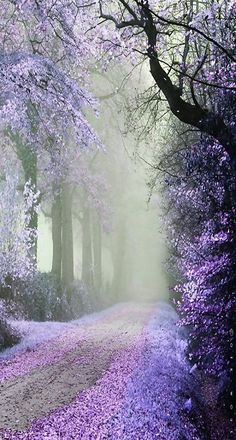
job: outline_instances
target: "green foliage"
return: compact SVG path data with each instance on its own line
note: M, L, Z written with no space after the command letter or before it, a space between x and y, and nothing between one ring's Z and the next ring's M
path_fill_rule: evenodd
M49 273L42 273L38 272L34 277L29 279L26 281L18 283L14 288L12 299L16 304L18 309L21 308L25 317L30 320L41 321L51 321L49 320L65 321L77 318L96 309L96 303L92 298L94 297L94 293L85 288L80 281L75 281L69 286L65 287L61 285L53 274Z
M0 319L0 351L1 351L9 347L11 347L17 343L18 343L20 339L20 335L8 325L6 321L2 319Z

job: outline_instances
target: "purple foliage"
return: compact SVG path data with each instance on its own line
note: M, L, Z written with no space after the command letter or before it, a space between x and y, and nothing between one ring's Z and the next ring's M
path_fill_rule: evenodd
M177 179L167 178L167 191L171 208L168 223L169 238L175 251L174 261L179 272L179 282L175 289L181 296L178 306L182 319L181 323L189 328L189 356L202 369L209 374L224 381L223 389L234 390L232 369L235 364L234 348L235 344L235 321L236 299L234 294L235 290L235 208L235 171L227 155L220 145L209 139L203 139L181 154L181 176Z

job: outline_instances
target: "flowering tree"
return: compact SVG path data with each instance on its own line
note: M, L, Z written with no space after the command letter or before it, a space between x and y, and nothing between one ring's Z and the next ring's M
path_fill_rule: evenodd
M228 90L235 93L234 74L235 57L233 53L233 19L235 12L234 2L204 2L204 6L197 2L182 2L177 4L173 1L161 1L135 0L128 2L124 0L117 0L111 1L99 0L100 16L107 22L112 22L120 33L123 44L143 58L149 61L151 74L155 82L156 88L151 99L158 104L161 91L164 96L172 113L181 121L188 124L213 137L221 143L233 161L235 161L235 127L232 121L226 120L220 109L215 106L207 97L215 91ZM113 41L113 45L117 46L117 41Z
M40 145L47 138L53 137L63 147L63 134L74 128L75 137L81 147L98 142L95 134L82 113L85 106L95 107L95 102L91 95L83 88L86 82L85 59L88 63L88 51L81 27L84 16L83 2L74 2L74 6L65 1L58 0L39 4L33 1L2 2L1 7L2 12L1 23L2 43L0 65L0 78L2 94L1 98L1 122L9 127L14 131L19 131L30 144ZM64 68L66 61L70 61L72 56L80 59L80 69L77 75L80 81L80 85L69 76L70 68ZM75 35L74 29L80 26L80 32Z
M235 271L235 166L236 162L235 129L235 62L233 22L235 15L235 2L187 2L140 0L115 0L111 2L99 0L100 16L120 33L121 45L136 53L137 57L149 62L151 74L155 84L149 91L146 108L155 109L155 115L164 95L170 111L180 122L190 125L190 130L197 129L197 134L193 132L185 152L174 153L170 149L169 154L177 172L176 178L171 170L165 169L167 192L170 198L170 207L172 214L169 220L170 237L175 249L182 282L178 289L182 297L182 304L180 308L183 318L182 322L190 327L190 345L193 358L208 372L218 377L227 376L223 389L227 391L228 402L232 402L232 394L236 396L236 390L234 374L235 330L235 307L234 294L236 282L234 275ZM118 43L110 40L111 47ZM186 148L181 144L182 151Z
M0 2L1 11L0 84L0 127L3 135L10 136L17 149L18 157L22 164L25 176L25 181L30 181L37 192L37 180L38 168L42 168L42 161L45 161L45 154L50 156L51 177L55 178L65 165L61 160L61 156L65 158L68 141L68 136L74 139L74 143L80 148L86 148L99 143L98 138L84 115L85 107L89 107L96 111L96 102L92 95L87 91L88 81L88 65L91 52L85 32L85 26L89 26L90 21L86 13L88 9L86 3L82 1L70 3L61 0L44 2L30 1L13 1ZM32 212L32 218L29 226L37 230L37 214ZM66 151L63 155L59 154L62 150ZM34 247L36 253L36 243Z
M234 408L235 396L235 357L234 353L236 340L235 323L235 257L235 181L234 172L228 156L221 145L207 138L194 142L189 148L185 148L181 145L174 155L173 166L166 167L164 183L167 205L167 226L171 247L171 262L178 270L178 283L174 290L181 296L177 306L181 316L181 323L189 328L189 356L201 369L221 383L221 389L231 413Z

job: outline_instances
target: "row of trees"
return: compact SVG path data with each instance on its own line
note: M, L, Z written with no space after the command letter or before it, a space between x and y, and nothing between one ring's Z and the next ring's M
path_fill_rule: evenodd
M74 292L78 296L78 289L87 291L99 301L106 287L102 274L102 253L107 244L103 237L112 229L112 199L117 188L117 181L110 198L108 188L118 176L122 164L115 149L120 147L122 136L114 135L122 121L116 114L113 119L114 99L118 96L117 79L113 81L112 73L105 75L105 67L111 59L111 54L102 55L100 38L104 31L92 31L85 39L85 34L92 24L92 12L84 2L76 2L71 6L64 1L52 2L42 5L37 2L20 2L13 3L9 1L3 4L2 27L2 41L1 88L4 92L1 105L2 193L1 282L3 296L9 296L12 289L20 281L29 283L29 277L37 276L36 285L39 281L37 273L39 215L47 218L50 224L52 243L52 260L50 284L53 280L59 288L54 293L62 296L64 291L70 304ZM113 237L114 244L108 244L112 260L113 279L111 283L111 291L118 296L122 283L122 278L125 241ZM81 245L81 271L74 272L77 265L74 248ZM96 122L98 103L93 94L99 95L102 105L100 121ZM96 131L99 131L106 144L113 152L109 157ZM110 82L109 93L100 90L103 80ZM81 243L75 240L75 232L80 229ZM37 290L39 296L44 288L29 286L32 291ZM105 125L105 118L109 123L103 133L100 125ZM87 87L95 89L95 93L87 92ZM74 288L79 277L82 284ZM123 197L118 194L117 206ZM45 312L38 317L45 319ZM45 242L45 256L48 250ZM46 301L44 308L50 307ZM14 167L14 179L11 173ZM110 172L103 171L110 167ZM95 131L92 126L98 126Z
M102 143L90 123L98 113L98 103L91 91L91 76L98 70L104 71L111 59L109 52L103 56L101 40L104 31L95 29L94 17L95 5L82 1L69 2L64 0L41 2L33 1L0 2L1 11L0 100L1 142L1 213L1 282L3 295L9 295L9 289L14 283L34 275L37 269L38 216L43 214L50 219L53 245L52 267L51 271L56 282L66 290L69 302L72 294L71 286L75 278L74 243L74 226L76 222L80 225L82 240L82 264L81 277L82 285L90 291L102 292L102 233L111 227L111 205L108 195L108 176L104 175L102 164L104 155Z
M234 410L235 376L235 262L235 241L234 237L235 223L235 174L228 157L221 145L208 138L204 137L199 140L191 134L187 138L184 134L186 144L176 139L175 143L170 142L156 163L167 170L162 177L162 186L165 197L165 218L170 246L170 256L169 265L174 281L174 300L181 317L181 324L186 326L189 330L189 342L188 353L190 360L209 376L217 380L218 384L217 392L219 399L223 399L232 415ZM183 133L183 127L177 128Z
M85 107L96 110L96 103L92 95L87 90L93 65L104 70L113 59L129 57L134 64L148 61L153 84L144 98L144 107L151 109L151 115L142 127L146 134L151 120L155 122L167 109L163 101L167 102L169 110L196 135L189 152L178 156L173 153L174 160L184 172L176 186L169 183L171 200L180 195L180 205L176 204L176 213L189 210L189 202L181 202L189 198L191 202L191 212L200 213L200 229L191 226L191 239L181 231L180 238L184 255L182 270L186 283L180 288L183 298L182 309L195 341L198 335L204 335L202 349L192 343L193 357L208 371L209 362L213 365L211 372L217 375L224 370L229 382L230 403L236 395L236 383L233 362L236 330L234 299L235 281L233 276L235 233L234 211L236 162L234 109L235 111L235 35L234 30L235 2L187 0L183 2L144 0L100 0L91 3L84 1L49 0L45 2L19 0L2 2L0 71L1 103L0 115L5 138L15 143L24 171L26 180L34 193L29 210L29 230L36 230L38 197L37 190L37 170L43 169L43 183L52 187L53 203L52 218L56 217L58 222L53 221L53 235L62 237L67 233L67 246L71 240L72 187L67 178L73 168L74 158L80 156L81 148L90 148L101 143L85 117ZM57 260L52 263L59 276L66 272L71 279L71 272L65 265L71 268L72 255L63 264L62 246L57 238ZM192 243L200 242L205 260L196 260L196 253L192 252ZM88 192L89 184L74 170L76 185L80 180ZM85 205L79 221L88 218L89 214ZM209 329L221 329L215 339ZM59 220L60 216L67 217L65 229ZM219 314L212 310L215 301L220 309ZM30 168L24 160L26 147L29 160ZM190 189L185 186L185 179L190 176ZM215 267L223 266L227 272L227 276ZM212 343L216 350L215 358L210 347ZM222 246L228 248L222 254ZM87 263L83 273L90 267ZM206 205L208 215L204 215ZM65 199L64 192L70 196ZM199 288L199 276L202 284Z
M57 283L67 289L68 299L71 293L70 287L75 278L74 269L75 265L74 256L73 224L78 223L81 229L82 243L82 270L81 281L88 290L96 289L99 294L102 284L102 230L108 232L111 225L111 210L109 206L106 177L99 167L99 156L105 154L90 151L74 156L76 148L61 175L52 176L43 165L47 158L44 152L37 159L37 165L33 167L29 164L28 175L24 171L24 167L17 153L18 145L12 142L8 147L7 156L4 156L1 178L1 285L6 287L19 280L25 280L37 271L38 216L43 215L50 219L52 238L52 264L51 271ZM24 162L31 161L32 156L25 151ZM44 243L46 256L48 249L48 244ZM12 166L14 166L14 175L12 175ZM35 177L32 184L32 173Z
M180 295L179 309L183 318L182 322L190 328L189 347L192 357L201 369L213 376L221 383L225 401L230 414L235 414L236 382L235 366L236 326L235 281L235 181L236 177L235 112L235 2L215 1L200 2L192 0L183 2L142 0L108 2L100 0L100 17L117 28L128 48L148 61L154 83L139 102L139 109L149 110L149 116L144 118L143 130L150 136L150 126L157 124L162 114L166 114L167 109L163 99L167 102L169 111L179 119L171 136L166 136L167 152L153 166L155 170L164 172L164 188L169 200L167 220L170 239L180 277L176 289Z

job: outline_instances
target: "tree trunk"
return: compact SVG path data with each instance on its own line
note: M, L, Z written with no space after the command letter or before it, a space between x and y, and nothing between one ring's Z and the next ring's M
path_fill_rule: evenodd
M62 283L66 286L70 286L74 279L74 266L73 243L73 235L72 212L72 193L70 188L68 184L63 184L62 189L61 202L62 200Z
M55 276L59 282L61 282L62 262L62 214L61 195L60 188L56 187L58 188L54 188L54 201L52 207L52 236L53 248L52 267L51 271Z
M25 184L26 182L30 183L31 190L36 194L37 190L37 153L32 149L28 146L18 140L17 143L17 154L20 161L21 161L24 172ZM37 264L37 242L38 220L38 215L35 208L39 201L36 201L35 205L31 207L28 213L30 217L28 228L33 231L32 236L30 254L31 252L32 257L35 261L35 264Z
M228 126L222 117L216 113L204 108L194 99L194 105L181 96L181 90L174 85L170 76L163 68L160 62L156 48L158 32L152 15L147 5L143 7L147 20L147 21L144 29L148 40L148 54L151 74L156 84L164 95L169 105L171 112L181 121L193 127L197 128L202 132L215 138L225 149L232 161L235 169L236 169L236 141L234 128Z
M167 99L171 112L181 121L193 127L198 128L201 132L213 137L222 145L229 156L236 170L236 144L234 131L226 125L222 117L204 108L200 107L200 105L187 102L180 96L180 91L173 84L171 80L162 67L158 59L156 52L151 48L149 50L150 66L150 70L154 80Z
M25 183L29 181L32 190L36 195L37 189L37 152L36 148L26 144L21 137L19 133L14 133L8 130L8 134L10 138L16 145L17 155L22 165L24 173ZM28 228L33 231L31 243L31 248L30 253L32 257L34 265L37 265L37 243L38 221L38 215L36 211L35 212L35 207L39 204L39 200L35 200L35 204L32 208L28 213L30 217ZM36 121L32 112L31 124L31 128L33 132L37 132L37 119Z
M85 207L83 211L82 228L82 281L87 288L92 288L93 286L93 272L92 249L91 225L90 211L89 207Z
M112 251L113 269L112 292L112 293L116 300L124 295L124 291L126 287L125 266L125 252L126 232L125 223L123 220L117 229L117 236L113 252Z
M101 222L100 217L98 214L94 213L93 220L93 245L94 267L94 285L96 290L98 294L101 292L102 284L102 237Z

